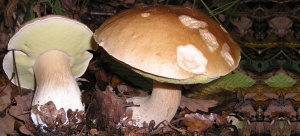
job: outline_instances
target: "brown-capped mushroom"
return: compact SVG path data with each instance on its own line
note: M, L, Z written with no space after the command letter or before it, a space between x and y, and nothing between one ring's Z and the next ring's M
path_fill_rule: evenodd
M140 106L126 108L132 110L131 125L142 127L144 122L149 123L152 119L157 124L165 120L170 121L175 114L181 99L181 85L185 84L206 83L225 75L237 67L240 59L240 48L221 25L217 23L209 17L197 11L198 10L174 6L155 6L151 7L147 7L132 9L123 12L110 18L101 25L94 34L94 38L98 44L102 47L114 58L121 63L138 73L146 77L153 79L153 89L150 97L138 97L130 98L126 100ZM127 115L123 120L129 118Z

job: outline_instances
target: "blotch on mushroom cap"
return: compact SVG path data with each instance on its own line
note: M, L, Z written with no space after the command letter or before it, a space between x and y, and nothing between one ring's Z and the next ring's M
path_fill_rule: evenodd
M207 23L203 21L201 21L186 15L180 15L179 18L180 21L186 26L190 28L196 29L200 28L204 28L207 27Z
M190 44L186 44L188 45L182 45L177 47L177 62L180 67L187 71L192 72L196 74L200 74L206 71L207 60L203 54L202 53L202 52L197 49L197 48Z
M230 50L230 48L227 43L223 43L225 44L222 46L221 54L225 60L228 64L229 66L233 66L234 65L234 61L232 57L229 52Z
M208 48L211 52L214 52L219 46L219 44L216 39L215 36L206 29L199 29L200 34L204 41L205 41Z
M141 16L144 17L149 17L150 15L150 13L142 13Z

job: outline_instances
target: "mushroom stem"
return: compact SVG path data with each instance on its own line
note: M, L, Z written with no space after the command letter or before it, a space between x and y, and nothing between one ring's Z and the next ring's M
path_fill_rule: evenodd
M155 81L153 81L153 88L152 93L150 96L146 97L134 97L126 100L129 102L133 102L133 104L138 105L140 106L138 107L129 107L128 110L132 110L132 115L133 125L140 127L143 127L144 122L148 123L152 120L154 120L156 125L165 120L170 121L174 116L177 110L180 103L181 97L181 86L179 85L166 83L162 83Z
M33 67L35 75L36 83L36 92L33 99L32 105L43 105L51 100L55 105L57 110L63 108L67 112L68 108L74 111L78 108L78 111L84 111L84 106L81 101L81 93L76 81L72 74L70 67L70 58L67 53L57 50L50 50L45 52L38 57ZM38 115L32 113L31 116L35 124L38 125L38 124L45 125L45 124ZM68 119L64 124L68 123ZM41 106L38 106L39 111Z

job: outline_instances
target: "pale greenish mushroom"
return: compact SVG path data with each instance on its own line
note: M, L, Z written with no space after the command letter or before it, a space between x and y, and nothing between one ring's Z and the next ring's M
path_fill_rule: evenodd
M8 50L10 50L6 55L3 61L3 67L8 78L12 78L12 73L14 73L13 60L13 55L12 51L14 49L16 65L18 72L18 76L22 87L30 89L35 89L34 97L32 102L32 106L37 105L43 105L51 100L54 103L57 109L63 108L66 112L69 108L73 111L84 111L84 106L81 101L81 92L76 82L75 78L79 77L85 72L90 60L92 59L93 55L86 50L96 50L97 48L93 42L93 37L92 39L93 32L85 25L75 20L57 15L50 15L34 19L23 24L10 40L8 44ZM36 125L47 126L41 119L40 116L32 112L31 115L32 119ZM18 85L16 76L14 76L11 83ZM68 124L68 118L67 121L61 123Z

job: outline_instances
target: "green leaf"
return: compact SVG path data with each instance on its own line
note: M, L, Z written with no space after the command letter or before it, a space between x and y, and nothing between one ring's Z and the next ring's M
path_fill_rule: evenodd
M27 10L23 18L23 23L35 18L35 14L31 12L33 11L31 10L34 5L36 4L36 0L29 0L26 6Z
M55 0L55 2L53 6L54 8L55 13L59 15L61 15L61 11L60 4L59 0Z
M230 73L213 82L212 83L213 86L223 88L229 90L234 90L235 88L239 88L250 87L256 82L252 78L248 76L243 73L239 72L235 73Z
M270 68L270 64L269 63L270 61L269 60L263 61L259 61L261 60L257 61L252 61L251 65L254 70L258 72L262 72L268 70L266 69Z
M294 85L297 82L294 79L287 75L283 73L280 73L276 75L271 77L266 80L265 81L266 84L271 87L284 88L290 87Z
M215 90L225 90L233 92L235 92L234 89L238 88L242 88L251 87L256 81L254 80L250 77L240 72L236 72L238 73L230 73L216 80L209 83L204 84L200 84L193 88L191 91L187 92L189 94L184 94L187 96L193 96L193 94L204 93L208 93L206 94L212 93L217 91Z
M234 100L236 96L236 93L234 89L239 88L243 88L250 87L256 82L252 78L240 72L236 72L238 73L230 73L216 80L206 84L199 84L191 89L192 90L186 91L182 94L189 98L197 99L212 100L216 100L218 103L218 105L222 105L222 104L231 100Z

